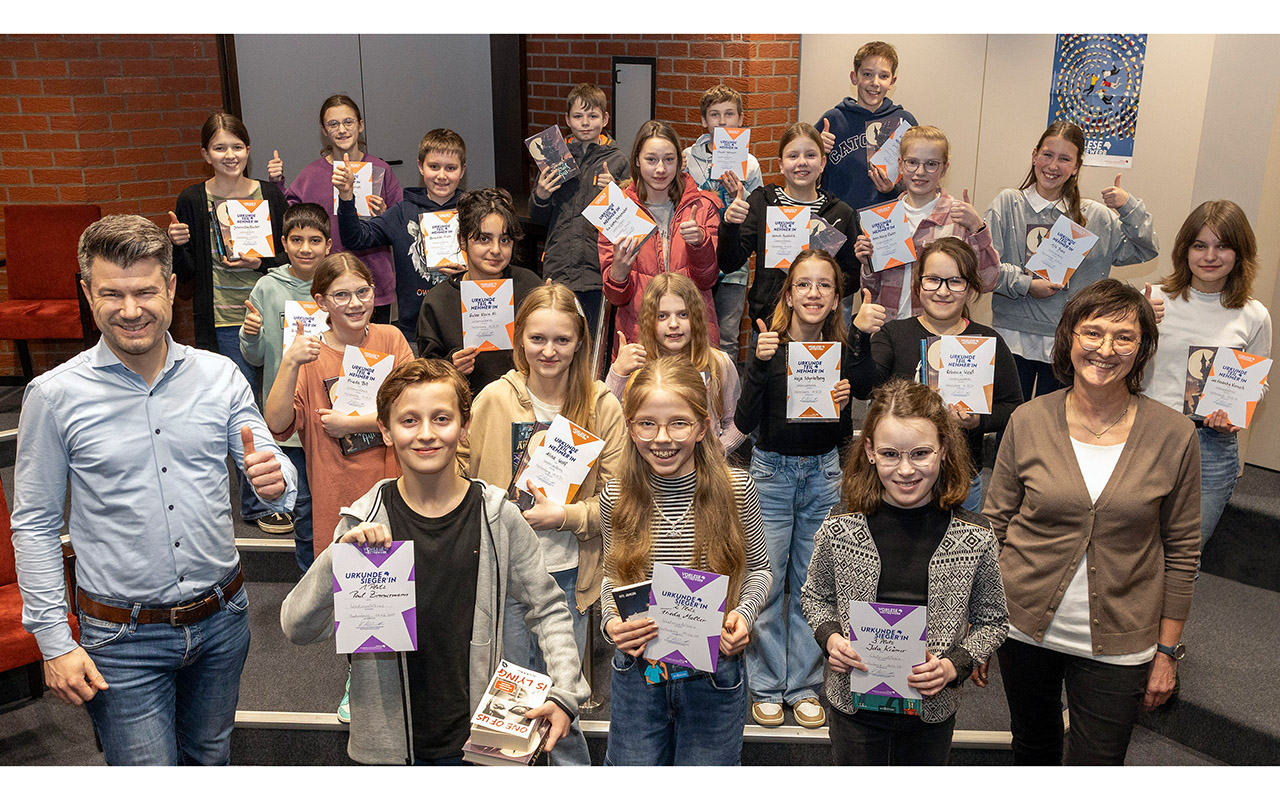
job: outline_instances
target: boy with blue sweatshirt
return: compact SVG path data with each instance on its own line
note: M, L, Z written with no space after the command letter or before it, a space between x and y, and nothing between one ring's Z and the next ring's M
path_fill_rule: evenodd
M459 195L458 187L465 174L466 148L463 138L452 130L440 128L428 131L419 144L418 167L424 186L404 188L402 200L374 218L361 218L355 209L352 173L335 162L334 185L339 188L338 221L339 231L344 244L351 250L391 245L394 257L398 314L396 324L409 342L415 341L418 315L423 298L429 289L452 274L460 274L465 269L440 270L428 268L419 231L419 219L423 213L455 209Z

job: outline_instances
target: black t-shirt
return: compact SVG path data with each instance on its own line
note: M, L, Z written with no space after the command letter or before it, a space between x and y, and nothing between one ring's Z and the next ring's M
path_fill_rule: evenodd
M876 602L927 605L929 561L945 534L951 519L951 514L932 502L918 508L903 509L883 501L877 511L867 516L867 523L880 557L881 567Z
M443 517L430 518L419 515L407 505L393 480L383 488L383 500L388 511L393 539L414 542L415 582L418 635L418 651L406 653L415 757L429 759L459 755L468 736L471 711L469 692L469 646L472 635L484 496L479 483L473 482L459 505Z

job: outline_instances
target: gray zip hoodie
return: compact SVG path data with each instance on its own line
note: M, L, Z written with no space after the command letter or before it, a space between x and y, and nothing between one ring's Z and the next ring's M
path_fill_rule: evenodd
M482 485L484 509L473 628L470 643L469 698L473 712L502 656L502 619L507 594L531 609L525 619L539 641L553 684L549 697L575 719L579 703L586 700L590 692L581 670L569 614L562 592L546 570L536 535L500 488L478 481ZM351 720L348 753L357 762L382 764L412 764L414 760L407 666L402 653L353 654L350 687ZM327 548L284 600L279 618L286 637L295 644L310 644L334 635L332 548ZM388 479L376 483L362 498L342 510L334 541L355 525L368 520L390 526L380 492ZM422 627L421 645L430 647L430 628Z

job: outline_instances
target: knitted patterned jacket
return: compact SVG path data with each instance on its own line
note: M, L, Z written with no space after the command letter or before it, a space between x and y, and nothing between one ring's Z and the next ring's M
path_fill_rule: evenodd
M977 664L984 663L1008 635L1008 616L998 560L999 544L989 524L981 516L957 509L940 543L929 561L927 603L927 649L938 657L952 659L958 677L937 694L923 699L921 718L929 723L943 722L958 709L960 688ZM848 608L850 600L875 601L882 563L863 514L836 508L830 513L816 534L813 556L802 591L802 610L824 652L829 635L849 631ZM846 713L855 713L847 673L834 673L827 664L824 668L824 692L830 704Z

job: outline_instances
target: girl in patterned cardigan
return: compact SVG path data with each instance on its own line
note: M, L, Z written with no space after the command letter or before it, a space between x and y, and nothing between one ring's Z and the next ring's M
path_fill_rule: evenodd
M998 542L985 518L962 509L971 473L968 450L960 429L937 393L925 386L896 378L875 390L857 448L852 451L842 487L843 506L832 510L817 533L813 555L802 591L803 612L828 660L823 684L835 764L884 764L943 765L948 760L961 685L976 668L985 686L985 661L1007 636L1008 616L998 562ZM926 606L927 660L914 667L907 683L921 694L921 700L895 707L876 695L852 694L847 672L868 669L848 637L850 600Z

